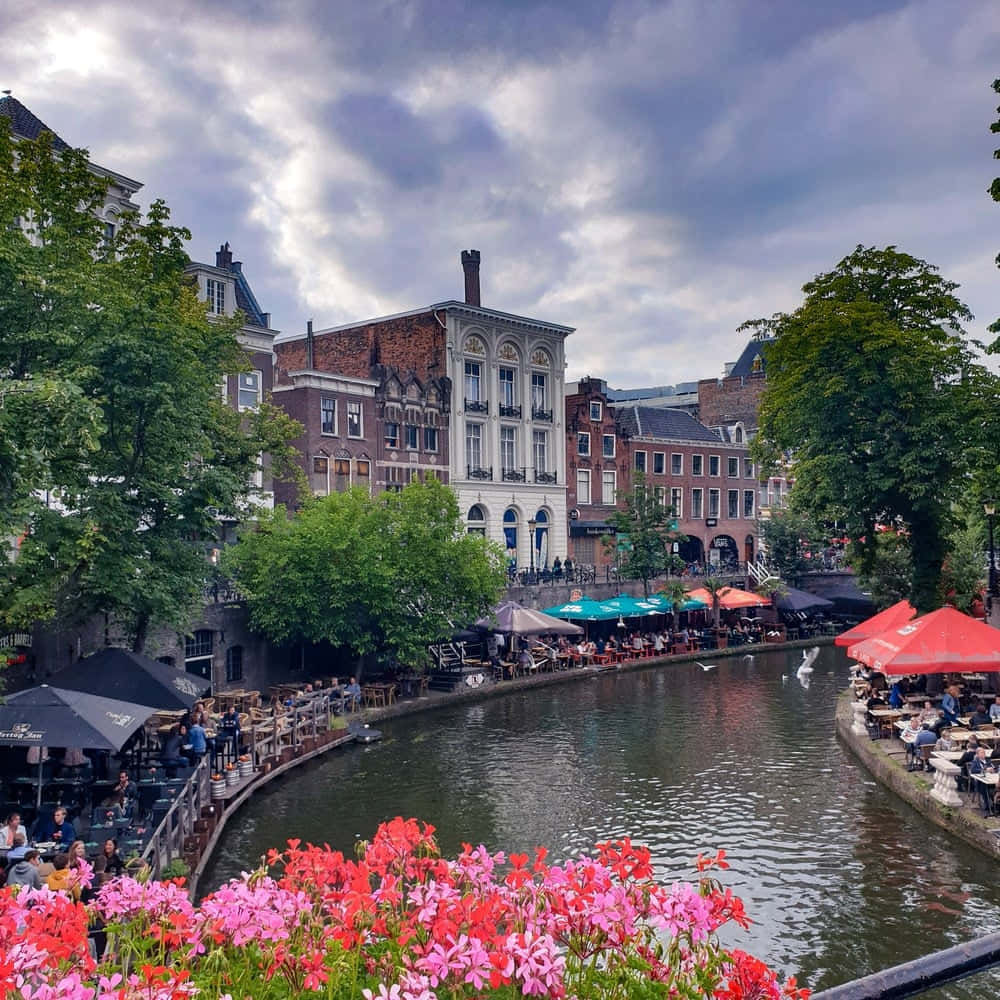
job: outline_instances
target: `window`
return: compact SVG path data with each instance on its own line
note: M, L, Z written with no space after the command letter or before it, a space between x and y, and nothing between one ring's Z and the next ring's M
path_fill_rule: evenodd
M313 456L313 474L324 475L328 472L328 458L323 456Z
M546 473L548 470L547 455L547 442L548 436L547 432L535 430L532 434L534 468L536 475L539 473Z
M434 427L424 427L424 450L427 452L438 452L438 430Z
M347 412L347 429L348 437L357 438L362 437L362 407L360 402L356 402L348 401L346 406Z
M589 405L590 421L599 422L602 420L602 403L598 401L591 401Z
M736 425L734 432L734 441L737 443L743 443L744 439L744 433L742 425Z
M386 480L385 487L387 492L399 492L402 490L403 474L406 470L395 466L391 466L385 469Z
M485 536L486 532L484 509L478 505L473 505L469 510L467 516L467 533Z
M533 372L531 376L531 381L532 403L533 410L545 411L547 395L546 390L546 375L543 373Z
M730 478L739 478L739 457L730 456L727 460L727 476Z
M617 484L616 483L616 472L613 470L606 470L602 472L602 503L606 505L614 505L616 501Z
M720 489L710 489L709 494L708 511L707 516L711 518L718 518L720 510Z
M602 454L604 458L611 459L615 457L616 440L614 434L604 434L602 437Z
M635 471L642 472L646 472L646 461L647 455L645 451L636 451L634 454L634 467Z
M399 424L396 422L386 422L385 427L385 444L387 448L395 449L399 447Z
M499 402L501 406L511 408L516 405L516 374L514 369L507 367L499 367L499 383L500 395Z
M257 370L239 374L238 405L240 411L254 409L259 406L261 399L262 373Z
M321 397L321 433L327 435L336 435L336 398L326 397Z
M502 469L505 474L516 470L515 427L500 427L500 449L501 465Z
M465 399L470 401L477 402L481 401L481 365L479 362L465 361Z
M589 505L591 502L591 474L589 470L578 470L577 475L577 503Z
M720 477L720 457L717 455L709 455L709 476L714 477Z
M113 245L116 229L115 223L107 220L104 224L104 247L109 250Z
M355 461L355 468L357 476L361 478L368 478L370 475L370 461L363 459Z
M728 490L727 495L727 516L731 519L735 519L739 517L739 490Z
M743 472L744 478L751 479L755 478L755 472L753 462L748 458L743 459Z
M590 436L589 432L580 432L578 435L577 447L578 455L588 457L590 456Z
M653 473L657 475L663 475L665 472L665 453L654 453L653 458Z
M243 676L243 651L242 646L232 646L227 649L226 654L226 682L234 682L242 680Z
M683 515L683 489L680 487L671 487L671 507L675 518L680 519Z
M682 475L683 469L683 456L679 453L671 453L671 474L677 476Z
M408 423L404 428L405 440L405 447L409 450L418 450L419 446L419 427Z
M666 488L662 486L654 486L654 497L657 505L662 508L666 506Z
M212 279L207 279L207 290L208 310L211 314L218 315L225 315L225 282Z
M195 631L194 635L185 637L185 659L211 656L213 651L214 635L213 630L204 629Z
M691 491L691 517L694 519L700 519L704 516L703 505L703 488L693 488Z
M704 460L703 455L699 454L691 455L691 472L692 476L704 476Z
M754 518L755 491L751 489L743 491L743 517L749 519Z
M466 461L470 469L476 470L482 468L482 425L477 423L466 423Z

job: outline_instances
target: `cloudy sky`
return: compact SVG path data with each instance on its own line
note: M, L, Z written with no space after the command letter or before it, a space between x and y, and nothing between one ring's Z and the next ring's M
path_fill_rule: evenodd
M5 87L72 145L87 146L96 162L142 181L144 203L161 196L193 234L191 256L210 261L217 245L228 239L276 327L294 333L311 317L318 328L463 297L459 252L465 247L482 250L483 305L577 327L567 345L570 378L593 373L617 387L668 383L716 375L742 348L741 321L797 305L801 284L860 244L898 244L960 283L979 337L1000 313L1000 209L985 192L1000 167L993 159L994 78L1000 75L1000 6L993 0L548 0L242 0L87 3L7 0L0 28Z

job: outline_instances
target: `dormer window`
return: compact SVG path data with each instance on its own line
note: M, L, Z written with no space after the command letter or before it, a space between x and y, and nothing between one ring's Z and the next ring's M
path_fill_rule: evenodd
M759 373L763 371L763 359L760 354L756 354L752 360L751 369L752 373Z
M208 309L211 314L216 315L225 315L226 306L225 297L225 282L213 279L207 279L207 293Z

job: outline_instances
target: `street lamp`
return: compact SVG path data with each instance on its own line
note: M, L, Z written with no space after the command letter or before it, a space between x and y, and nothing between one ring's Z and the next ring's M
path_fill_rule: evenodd
M533 576L534 570L535 531L537 522L535 518L530 518L527 523L529 530L529 549L530 571Z
M996 513L996 502L992 499L984 501L984 510L987 517L988 527L989 560L988 581L988 594L992 597L996 596L996 574L994 540L994 517Z

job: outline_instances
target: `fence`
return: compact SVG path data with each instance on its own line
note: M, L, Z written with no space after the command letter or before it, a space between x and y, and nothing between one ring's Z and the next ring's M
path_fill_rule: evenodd
M149 865L154 878L159 878L163 870L174 860L184 858L186 839L196 834L196 824L202 815L202 810L212 805L210 797L210 768L208 759L202 759L152 835L149 842L141 854L141 859Z

